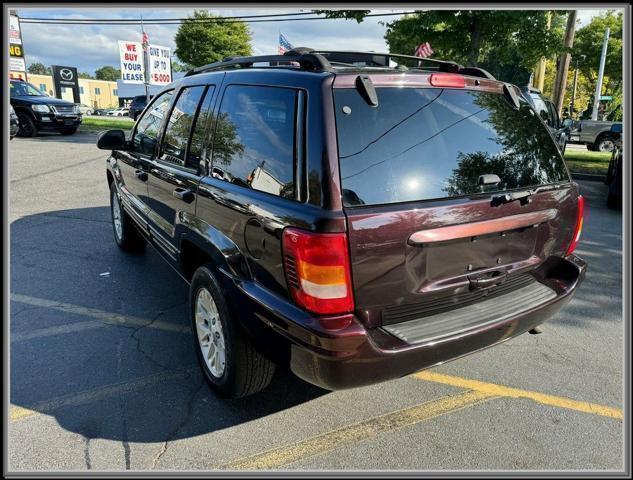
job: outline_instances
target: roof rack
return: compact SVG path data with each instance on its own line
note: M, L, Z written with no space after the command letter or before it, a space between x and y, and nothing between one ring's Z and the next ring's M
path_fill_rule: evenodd
M380 66L389 67L389 59L404 59L416 61L416 66L408 67L399 62L396 68L403 69L437 70L443 72L459 73L465 75L474 76L496 80L494 76L482 68L469 66L465 67L455 62L400 54L368 52L314 50L313 53L321 55L333 64L340 63L346 63L350 66L359 66L353 64L356 56L356 61L368 61L374 64L373 66ZM426 66L421 65L425 62L432 65Z
M292 62L298 63L300 69L304 70L320 72L327 71L332 71L331 65L323 56L313 53L300 53L293 55L276 55L256 56L234 57L228 57L221 61L194 68L186 73L185 77L201 73L224 69L228 67L247 68L252 68L254 63L268 63L270 67L274 63L284 63L288 64Z
M332 72L342 68L390 68L389 59L403 59L415 61L415 66L408 67L401 62L395 62L399 64L395 68L401 70L427 70L462 74L495 80L495 77L485 70L477 67L465 67L455 62L398 54L370 52L315 50L305 47L296 47L280 55L253 56L241 57L228 57L221 61L195 68L186 73L185 77L205 72L224 69L228 67L243 68L252 68L254 63L268 63L270 67L291 67L292 62L298 63L301 70L320 72ZM365 65L358 65L361 61ZM422 66L424 62L428 66Z

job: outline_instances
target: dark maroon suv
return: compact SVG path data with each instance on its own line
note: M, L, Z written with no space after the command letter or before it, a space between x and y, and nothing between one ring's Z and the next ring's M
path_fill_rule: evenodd
M397 378L495 344L535 328L565 305L585 276L586 264L573 254L582 228L583 201L545 124L515 86L497 81L486 71L453 63L387 54L356 54L296 49L283 56L240 57L197 68L153 98L128 137L121 130L103 132L97 146L112 152L106 163L115 240L122 249L139 252L149 242L190 284L190 311L195 348L207 380L219 394L237 398L263 389L270 381L276 364L288 365L298 377L327 389L354 387Z

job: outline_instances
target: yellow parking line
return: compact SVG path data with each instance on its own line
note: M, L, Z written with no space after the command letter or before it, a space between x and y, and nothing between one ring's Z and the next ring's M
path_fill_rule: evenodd
M358 441L375 436L380 433L393 430L412 425L432 418L495 398L495 396L485 392L475 391L467 391L383 415L349 426L332 431L289 445L277 448L248 457L239 459L216 468L225 469L248 470L253 469L270 469L291 463L301 459L323 453L347 443Z
M39 412L21 407L11 406L9 414L10 421L15 421L35 415Z
M501 397L524 398L543 404L588 413L618 419L623 419L623 413L621 409L606 406L542 393L514 388L506 386L437 373L429 371L422 371L411 376L417 379L439 383L467 389Z

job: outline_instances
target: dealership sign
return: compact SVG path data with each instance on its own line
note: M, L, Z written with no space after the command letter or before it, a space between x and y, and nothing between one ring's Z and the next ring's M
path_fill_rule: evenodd
M171 83L171 57L169 48L155 45L148 45L149 61L149 83L153 85L166 85Z
M57 98L62 98L62 88L71 88L73 92L73 98L75 103L80 103L80 93L77 70L75 67L59 66L53 65L52 67L54 84Z
M144 53L141 42L119 41L119 46L121 73L121 79L123 83L132 83L141 84L146 83ZM171 67L171 53L170 48L156 45L147 45L147 52L148 74L147 83L154 85L166 85L172 82Z
M143 54L142 44L138 42L118 41L119 45L121 72L121 80L125 83L133 83L142 84L145 82Z

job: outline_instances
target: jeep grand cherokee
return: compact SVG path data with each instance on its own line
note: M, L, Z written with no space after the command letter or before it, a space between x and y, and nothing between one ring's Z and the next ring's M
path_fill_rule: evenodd
M348 62L353 52L320 52L297 48L282 56L239 57L197 68L156 95L136 123L129 140L120 129L101 134L97 146L111 151L107 164L114 237L121 249L139 252L149 242L190 285L189 304L195 351L208 382L221 396L240 397L261 390L270 382L276 363L286 363L298 377L327 389L354 387L400 377L504 341L535 328L569 302L585 275L586 263L573 254L582 229L584 203L545 124L515 86L495 80L488 72L454 63L386 54L399 65L387 68L388 62Z

